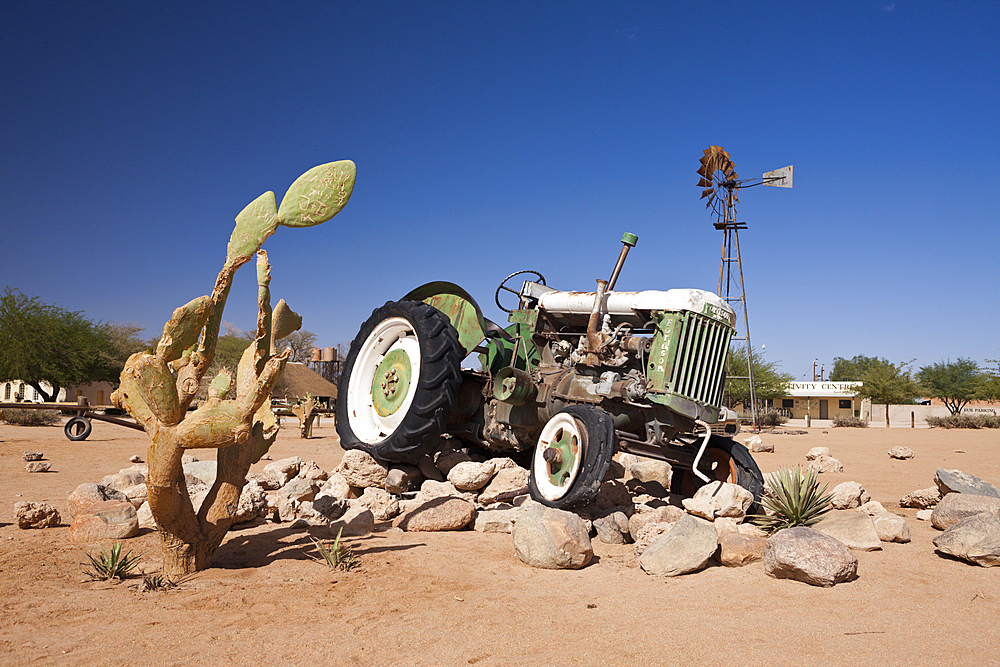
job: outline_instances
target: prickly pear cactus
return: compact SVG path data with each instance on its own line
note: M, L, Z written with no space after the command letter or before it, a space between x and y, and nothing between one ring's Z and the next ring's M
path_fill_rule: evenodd
M315 166L293 182L278 207L273 191L265 193L249 204L237 217L224 264L211 295L200 297L175 310L154 351L131 355L122 373L120 386L112 396L113 403L136 418L145 428L149 441L147 485L151 510L161 533L165 575L177 575L206 568L231 525L249 466L266 452L277 436L277 426L269 404L270 394L291 352L277 352L275 342L301 327L301 319L282 300L272 313L270 302L270 266L261 244L280 227L308 227L327 221L344 208L353 190L357 170L350 160ZM235 379L225 370L211 381L208 400L191 412L187 411L213 359L223 313L235 271L255 257L257 262L258 314L256 336L239 363ZM217 448L218 478L196 514L187 493L181 461L185 450ZM236 399L224 399L235 382Z

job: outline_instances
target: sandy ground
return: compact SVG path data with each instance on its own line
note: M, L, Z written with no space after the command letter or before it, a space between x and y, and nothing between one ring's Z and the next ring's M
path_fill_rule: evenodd
M67 494L79 485L128 467L131 454L145 455L145 434L97 421L86 442L68 442L60 427L0 427L0 486L7 500L0 507L0 665L124 665L326 664L337 665L683 665L888 664L935 665L998 664L1000 657L1000 568L983 569L937 555L931 542L937 531L897 503L902 494L932 485L937 467L957 468L1000 484L1000 431L814 428L806 435L764 435L776 444L776 453L755 455L763 472L802 461L811 446L827 445L844 464L845 473L821 475L825 482L858 481L890 510L907 516L913 538L910 544L886 544L881 551L859 553L859 579L827 589L767 577L759 563L742 568L713 567L677 578L655 578L642 572L630 547L595 543L596 560L581 571L545 571L526 566L515 557L509 534L407 533L389 529L349 541L362 564L350 572L334 571L308 558L315 553L306 532L272 524L232 532L209 568L169 591L137 592L134 579L118 584L91 582L81 572L90 548L68 542ZM285 427L272 451L273 459L296 455L332 470L342 454L331 422L325 422L310 440L301 440L294 426ZM64 526L23 531L14 524L13 503L23 500L49 502L64 514ZM155 572L160 564L158 536L148 530L125 546L144 554L140 569ZM42 451L53 466L49 473L25 473L23 451ZM917 457L908 461L889 460L885 451L896 444L912 447Z

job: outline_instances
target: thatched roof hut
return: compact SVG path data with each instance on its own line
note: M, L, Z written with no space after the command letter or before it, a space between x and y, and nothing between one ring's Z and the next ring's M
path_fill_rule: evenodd
M304 364L288 362L285 366L284 370L272 393L273 398L285 398L291 402L306 398L307 394L311 395L321 402L328 402L331 406L337 395L337 387Z

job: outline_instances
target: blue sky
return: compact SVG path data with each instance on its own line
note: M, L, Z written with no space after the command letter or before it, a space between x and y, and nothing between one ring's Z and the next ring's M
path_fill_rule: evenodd
M513 270L537 269L558 289L590 290L611 272L625 230L640 236L617 283L621 290L717 287L722 239L696 188L698 159L710 144L725 146L744 178L794 163L796 187L744 189L737 213L750 227L740 237L753 344L797 379L811 379L812 365L861 354L924 364L966 356L979 362L1000 357L998 243L1000 116L1000 3L994 2L305 2L12 2L4 2L0 30L1 192L5 205L0 283L99 320L137 323L156 336L174 308L212 289L237 212L261 193L273 189L279 198L297 176L318 163L351 158L359 168L354 196L341 214L319 228L279 230L265 245L272 263L272 295L286 299L324 346L350 342L373 308L433 279L455 281L477 297L488 318L506 321L492 302L496 285ZM254 326L256 302L253 271L238 274L224 319L245 330Z

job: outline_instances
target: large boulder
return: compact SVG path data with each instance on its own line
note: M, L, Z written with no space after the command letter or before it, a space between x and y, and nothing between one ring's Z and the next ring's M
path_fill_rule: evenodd
M128 499L122 492L94 483L85 483L78 486L68 497L69 514L71 519L94 504L110 500L127 501Z
M807 527L798 526L780 530L767 540L763 558L765 571L768 575L777 578L786 578L804 582L811 585L827 587L856 578L858 559L845 545L833 538Z
M948 493L936 506L931 516L931 522L934 527L940 530L945 530L961 520L985 511L991 511L996 514L1000 514L1000 498L995 498L984 495L977 495L961 493Z
M407 511L399 521L398 526L407 532L429 532L461 530L471 523L475 515L475 505L470 501L454 497L439 497L422 503Z
M493 463L488 461L483 463L472 461L463 461L451 467L446 478L460 491L475 491L481 489L487 485L495 473L495 467Z
M388 468L366 452L359 450L350 450L345 452L337 469L346 480L350 486L360 488L375 487L384 488L384 484L388 474Z
M836 511L826 515L817 523L813 526L814 530L836 539L851 549L866 551L878 550L882 548L882 542L869 515L863 512L847 510L848 511Z
M18 527L22 529L39 529L59 526L62 521L58 511L52 505L42 502L28 502L22 501L14 504L14 510Z
M935 474L935 482L943 495L954 493L985 496L1000 499L1000 489L989 483L979 478L956 469L942 469L937 470Z
M107 539L119 540L135 536L139 531L139 522L136 510L131 503L120 501L106 501L95 504L75 516L69 530L69 540L76 543L92 543Z
M646 573L661 576L677 576L704 568L718 547L718 535L714 526L700 521L689 515L683 515L668 532L650 545L639 558L639 565Z
M524 511L516 520L511 531L515 553L521 561L533 567L548 569L579 569L585 567L593 558L593 550L586 526L581 518L575 514L561 510L540 505L533 505Z
M870 516L879 538L882 542L890 542L907 543L911 541L910 529L904 517L889 512L878 502L870 501L860 508Z
M949 527L946 531L934 538L933 542L937 550L975 564L987 567L1000 566L1000 520L994 512L986 511L961 520Z

